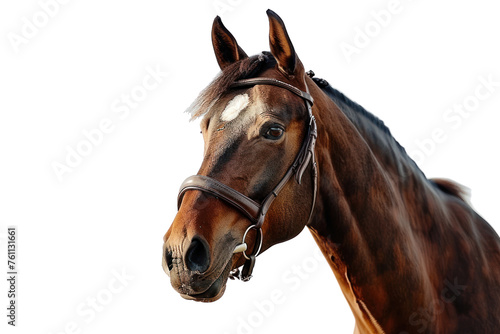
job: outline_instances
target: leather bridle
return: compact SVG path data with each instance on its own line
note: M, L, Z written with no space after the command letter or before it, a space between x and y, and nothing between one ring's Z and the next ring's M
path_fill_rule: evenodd
M315 159L314 149L317 136L317 126L312 111L313 100L306 85L306 92L299 89L287 83L271 78L252 78L235 81L230 87L235 88L259 85L272 85L286 89L304 99L308 112L308 129L300 150L291 166L281 180L260 204L248 197L228 186L210 177L202 175L194 175L189 177L182 183L178 196L178 210L181 205L185 193L190 190L198 190L212 195L225 201L241 212L252 224L245 231L241 243L236 246L233 253L242 253L246 260L241 273L237 268L230 273L230 278L236 278L247 281L251 278L256 259L262 247L263 239L262 227L266 214L274 200L294 174L296 182L300 184L303 175L309 163L312 162L313 184L313 200L307 224L309 224L313 214L316 199L317 187L317 167ZM255 229L257 234L253 250L250 255L246 254L247 246L245 240L248 233L251 229Z

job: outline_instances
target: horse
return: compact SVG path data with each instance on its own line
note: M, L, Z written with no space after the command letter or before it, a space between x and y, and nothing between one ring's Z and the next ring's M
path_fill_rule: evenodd
M355 333L497 333L500 329L500 238L494 230L468 203L463 187L448 179L428 179L393 136L383 122L311 72L306 72L295 50L282 20L275 12L268 10L270 51L249 57L219 18L215 18L212 28L212 44L221 72L201 93L189 108L193 119L199 118L204 142L204 156L198 174L190 177L181 185L178 198L178 212L164 237L162 265L173 287L184 299L213 303L223 296L229 278L250 279L258 255L277 244L292 239L307 227L331 268L355 318Z

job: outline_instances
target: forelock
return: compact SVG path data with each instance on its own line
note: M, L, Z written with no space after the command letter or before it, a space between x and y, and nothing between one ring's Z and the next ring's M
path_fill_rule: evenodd
M268 52L262 52L261 54L250 57L234 63L224 68L212 82L203 90L186 111L191 114L191 120L193 120L204 115L210 116L211 107L215 104L216 101L228 91L230 86L236 81L253 77L275 63L274 57Z

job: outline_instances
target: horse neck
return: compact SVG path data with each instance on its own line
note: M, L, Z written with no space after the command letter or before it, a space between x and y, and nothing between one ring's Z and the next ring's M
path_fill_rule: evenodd
M318 127L317 157L320 175L318 201L328 205L319 205L319 209L325 213L330 212L340 219L335 219L335 223L325 221L325 226L319 223L326 214L317 214L315 227L325 229L330 232L346 223L351 230L354 222L361 232L371 232L374 227L381 227L377 231L385 231L389 229L401 227L401 214L405 213L408 205L425 205L430 201L440 201L435 188L391 135L385 126L379 126L374 118L345 105L338 106L324 93L316 85L310 88L315 100L315 108L313 112L316 116ZM419 194L419 198L406 198L416 192ZM337 237L331 235L334 240L343 235L341 229Z
M416 291L417 286L422 286L426 269L414 263L408 263L420 249L412 234L412 220L407 216L411 210L408 203L415 203L415 198L408 199L417 193L421 202L429 202L437 196L423 174L392 137L379 126L374 125L372 120L361 114L357 115L355 110L341 110L317 86L311 89L315 101L315 113L318 123L317 157L319 169L319 190L315 216L309 227L315 239L331 266L356 318L358 327L375 332L380 332L378 325L382 320L386 308L396 306L392 289L398 290L403 295L407 295L406 291ZM406 276L404 280L396 276L402 273Z

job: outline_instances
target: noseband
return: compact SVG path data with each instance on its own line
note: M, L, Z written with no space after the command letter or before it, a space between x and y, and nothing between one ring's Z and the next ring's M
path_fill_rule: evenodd
M241 243L236 246L233 253L242 253L246 260L241 272L237 269L233 270L230 275L232 279L236 278L246 281L250 280L257 256L262 248L263 238L262 227L266 214L274 200L294 174L297 183L301 184L302 177L309 163L312 162L313 184L313 200L307 224L310 222L315 204L317 188L317 168L314 153L314 149L317 136L317 128L315 119L312 113L313 100L306 85L307 93L287 83L271 78L252 78L237 81L231 85L232 88L247 87L258 85L272 85L286 89L304 99L308 112L308 129L300 150L292 164L284 176L271 192L267 195L261 204L255 201L230 187L210 177L201 175L194 175L187 178L181 186L178 196L178 210L181 205L185 193L190 190L198 190L212 195L225 201L240 211L252 223L245 231ZM255 244L251 254L246 254L247 246L245 240L248 233L251 229L255 229L257 233Z

